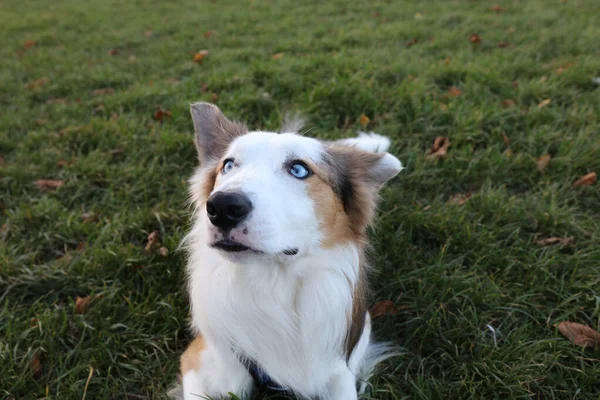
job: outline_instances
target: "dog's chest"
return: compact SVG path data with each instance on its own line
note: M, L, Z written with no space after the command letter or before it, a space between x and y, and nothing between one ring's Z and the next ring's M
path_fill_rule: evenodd
M300 277L284 272L255 270L250 273L230 270L223 268L198 268L192 274L191 291L194 314L194 323L200 331L222 342L230 343L237 350L255 360L274 380L283 385L297 385L299 381L313 380L318 382L321 371L339 358L347 328L347 313L351 305L351 296L346 277L324 271L318 272L309 277Z

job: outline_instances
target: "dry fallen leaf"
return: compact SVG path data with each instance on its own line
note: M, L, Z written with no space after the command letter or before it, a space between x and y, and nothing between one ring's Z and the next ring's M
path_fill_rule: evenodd
M510 140L506 134L505 132L502 132L503 141L505 145L509 145L510 144Z
M204 33L204 37L208 39L209 38L214 34L214 31L207 31L205 32Z
M102 89L97 89L92 91L91 94L95 96L108 95L112 94L116 91L112 88L100 88Z
M27 49L32 47L36 45L38 43L34 40L29 40L25 42L24 41L23 48Z
M144 36L148 38L149 38L153 35L153 31L150 29L148 29L144 31Z
M161 244L160 243L159 232L157 231L152 231L148 236L147 240L147 244L144 249L148 252L153 251L155 247L156 247Z
M284 54L285 53L281 52L279 53L274 54L270 57L274 60L278 60L282 58L283 58Z
M565 69L563 67L559 67L555 72L557 75L561 75L564 71Z
M498 5L495 5L491 7L490 10L496 12L496 13L500 13L504 11L505 11L505 9Z
M82 215L82 219L83 223L91 223L96 221L97 217L97 215L92 211L90 211L83 214Z
M552 100L550 99L546 99L542 101L538 104L538 108L543 108L550 104Z
M37 187L43 189L56 189L64 185L64 181L62 180L57 180L39 179L41 180L37 180L34 182Z
M41 377L43 368L42 365L40 356L38 352L36 352L33 356L31 360L31 368L34 378L38 379L39 378Z
M406 46L409 48L418 43L419 43L419 39L417 38L412 38L406 42Z
M451 197L448 201L449 205L450 204L464 205L471 197L473 193L469 192L465 194L456 194Z
M362 114L359 119L359 122L361 126L363 129L366 128L370 121L370 118L367 116L363 114Z
M211 96L211 100L213 103L217 102L217 101L219 98L219 94L216 93L212 93Z
M474 44L477 44L481 42L481 38L478 34L474 33L469 36L469 41Z
M393 302L394 301L388 300L384 300L376 303L370 310L370 314L373 319L387 315L396 315L398 311L396 307Z
M205 57L209 54L208 50L201 50L194 54L193 60L198 63L202 62Z
M447 153L448 147L450 146L450 142L448 137L440 136L435 139L433 144L428 154L427 158L440 158L444 157Z
M83 297L77 296L75 305L74 309L75 313L79 314L83 314L86 310L92 299L92 297L90 296Z
M168 249L165 247L160 247L158 250L158 254L164 257L166 257L169 253Z
M165 119L167 118L171 118L172 117L172 113L170 111L162 109L162 108L159 104L156 108L154 115L154 119L161 122Z
M565 246L570 244L574 242L575 238L572 236L564 238L556 237L551 237L538 240L535 243L541 246L546 246L559 244Z
M33 89L47 85L50 81L48 78L42 78L37 80L36 80L26 85L26 88L29 89Z
M120 52L116 49L112 49L108 51L108 55L113 56L117 55Z
M558 325L558 329L562 335L575 344L580 346L600 349L600 332L597 331L588 326L572 322L562 322Z
M504 41L500 42L499 42L497 46L500 48L506 48L510 46L510 44L508 42Z
M30 320L30 327L37 327L38 325L38 319L36 317L32 317Z
M513 107L517 104L516 103L514 100L510 99L506 99L502 101L501 104L504 108L508 108Z
M462 90L455 86L451 86L448 90L448 94L453 97L458 97L462 95Z
M519 87L519 85L518 81L514 81L513 80L512 85L514 89L518 89Z
M596 172L592 172L583 176L573 183L572 187L575 188L583 186L588 186L594 184L597 180L597 176Z
M537 163L537 167L540 172L544 171L548 165L551 158L552 157L548 154L544 154L538 159Z

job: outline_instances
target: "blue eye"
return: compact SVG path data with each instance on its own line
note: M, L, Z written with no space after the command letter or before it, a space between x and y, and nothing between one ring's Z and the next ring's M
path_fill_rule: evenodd
M227 174L234 166L234 161L231 159L227 159L229 160L225 160L225 161L222 168L222 172L223 174Z
M298 162L294 162L290 167L290 171L289 169L290 174L299 179L303 179L308 177L311 173L311 171L302 163Z

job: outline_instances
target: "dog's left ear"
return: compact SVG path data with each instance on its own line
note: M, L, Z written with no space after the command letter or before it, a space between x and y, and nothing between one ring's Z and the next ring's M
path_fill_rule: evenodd
M350 183L365 185L377 191L389 180L398 174L403 168L402 164L396 157L389 153L375 153L351 147L332 145L329 150L337 170L337 175L345 180L351 181Z
M195 131L195 143L197 148L199 161L203 163L218 159L225 153L230 143L236 138L247 133L247 127L240 123L229 121L218 107L212 104L203 102L198 102L190 105L190 108Z
M344 208L351 221L351 229L361 235L373 219L379 198L378 193L384 184L402 170L402 164L396 157L388 153L373 153L352 147L335 145L329 146L325 162L330 169L331 185L344 204Z

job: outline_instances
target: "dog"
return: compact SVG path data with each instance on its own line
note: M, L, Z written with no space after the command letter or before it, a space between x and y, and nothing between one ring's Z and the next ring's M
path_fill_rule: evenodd
M228 120L216 105L200 102L191 105L199 165L190 180L189 195L194 208L193 227L182 243L188 252L187 268L192 324L196 337L181 357L181 384L171 396L187 400L203 398L218 399L232 395L245 399L270 391L284 392L303 399L336 400L356 400L364 391L375 364L393 355L393 346L371 340L371 320L365 304L367 285L367 229L373 220L381 187L403 169L401 162L386 151L391 143L388 138L372 133L360 133L358 137L329 142L306 137L298 133L302 125L298 119L286 123L280 133L248 130L245 125Z

